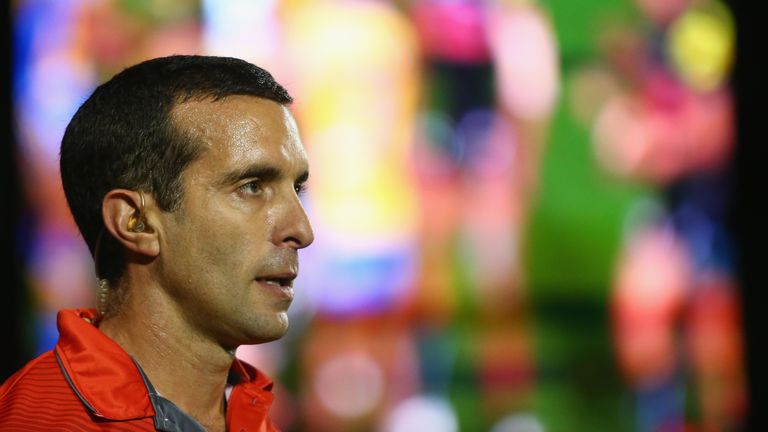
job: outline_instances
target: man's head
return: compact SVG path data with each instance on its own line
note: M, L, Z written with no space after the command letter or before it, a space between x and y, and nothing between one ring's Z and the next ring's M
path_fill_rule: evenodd
M123 279L127 263L152 264L152 277L166 288L176 303L202 317L215 320L215 314L242 313L255 302L284 312L290 302L285 284L297 271L296 250L312 243L312 232L296 193L303 184L309 171L294 120L285 107L292 98L266 71L244 61L231 58L191 56L175 56L150 60L127 69L96 89L92 96L82 105L67 128L61 147L61 171L64 190L74 218L96 261L98 275L113 282ZM274 332L263 335L244 335L245 339L272 339L280 330L274 320L259 325L276 325ZM212 305L209 309L199 307L200 302Z
M233 95L249 95L267 99L283 105L290 104L292 99L284 88L265 70L239 59L201 56L172 56L149 60L126 69L96 89L76 113L67 128L62 141L60 165L63 187L74 218L92 254L97 261L99 276L112 280L119 278L123 269L121 253L112 240L105 236L99 257L95 256L97 241L103 230L101 205L107 191L119 188L142 190L152 195L161 209L171 212L178 207L183 195L180 179L181 172L199 156L202 148L188 133L172 121L172 110L187 101L218 100Z

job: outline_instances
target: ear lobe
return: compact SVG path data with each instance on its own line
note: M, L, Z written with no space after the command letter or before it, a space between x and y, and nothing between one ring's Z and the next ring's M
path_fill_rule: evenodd
M159 242L156 233L147 219L147 208L144 200L143 193L124 189L116 189L108 192L105 196L102 203L102 217L105 226L112 236L126 248L138 254L155 257L159 254Z

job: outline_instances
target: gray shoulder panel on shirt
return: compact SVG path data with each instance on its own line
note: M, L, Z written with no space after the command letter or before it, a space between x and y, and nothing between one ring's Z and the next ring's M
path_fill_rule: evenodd
M133 359L134 363L139 371L148 391L151 403L155 411L154 423L155 427L158 431L169 432L206 432L206 429L198 422L178 407L171 401L159 395L138 363Z

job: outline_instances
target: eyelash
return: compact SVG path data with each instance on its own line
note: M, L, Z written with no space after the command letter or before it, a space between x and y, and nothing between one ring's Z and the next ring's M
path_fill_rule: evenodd
M301 184L297 184L294 186L294 190L298 196L303 196L307 189L307 187L306 183L299 183Z

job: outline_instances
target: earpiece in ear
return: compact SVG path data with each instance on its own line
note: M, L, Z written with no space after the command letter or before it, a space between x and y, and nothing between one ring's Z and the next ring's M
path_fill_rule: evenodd
M138 216L134 215L129 219L127 227L129 231L137 233L145 231L145 225L143 217Z
M140 198L140 205L138 210L138 214L132 215L129 219L127 227L129 231L137 233L142 232L146 229L145 219L143 215L145 202L143 192L139 190Z

